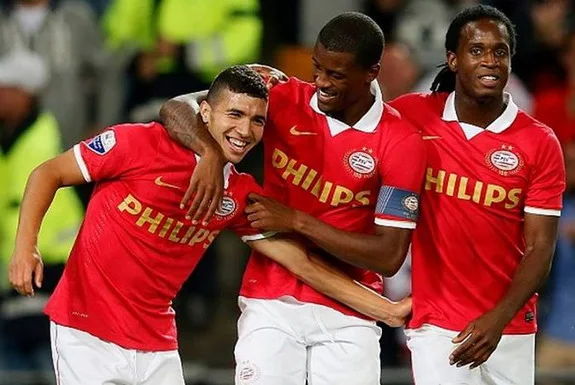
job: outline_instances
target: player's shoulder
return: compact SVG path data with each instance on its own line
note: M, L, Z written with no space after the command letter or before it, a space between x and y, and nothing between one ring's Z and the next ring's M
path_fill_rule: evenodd
M418 112L421 113L427 109L436 110L442 110L449 95L449 93L443 92L430 92L426 93L409 93L398 97L389 102L390 105L404 113Z
M295 77L290 77L287 81L279 83L270 90L272 97L281 95L289 97L290 101L297 102L304 100L309 99L315 90L314 84L305 81Z
M384 102L384 112L379 125L386 131L384 135L388 137L394 137L400 140L409 136L415 135L420 136L420 132L410 120L406 117L404 113L396 108L392 105Z
M557 137L553 129L538 120L529 114L519 109L517 115L515 122L512 124L522 130L527 130L529 136L533 141L540 142L558 142Z
M160 123L153 121L155 122L141 123L122 123L108 127L105 131L113 131L116 136L124 140L128 140L131 142L153 142L159 140L164 136L168 137L168 134Z

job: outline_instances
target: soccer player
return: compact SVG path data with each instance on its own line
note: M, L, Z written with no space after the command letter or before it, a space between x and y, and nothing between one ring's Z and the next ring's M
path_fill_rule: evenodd
M214 80L206 101L202 103L200 115L228 162L224 169L225 188L223 201L213 220L208 225L194 225L186 219L179 207L181 196L198 156L172 141L159 123L118 125L39 166L30 176L23 201L15 249L10 268L10 282L21 294L33 295L32 277L38 288L42 282L42 263L36 244L42 219L58 188L93 181L97 183L82 226L63 276L45 309L50 318L54 367L59 384L183 384L182 368L177 349L176 327L171 302L207 248L222 229L231 228L254 248L282 263L301 279L370 317L380 318L396 324L401 322L396 307L314 256L308 257L306 249L294 241L273 238L261 239L264 235L251 228L244 214L248 192L260 190L251 176L237 173L231 163L238 163L261 139L266 115L268 92L261 77L245 66L236 66L224 71ZM400 309L405 316L408 304Z
M517 108L509 94L503 92L511 69L511 59L515 49L515 30L508 18L494 7L474 6L463 11L455 17L446 34L447 63L434 81L431 95L410 94L397 99L391 103L421 130L427 149L427 167L418 228L414 235L412 248L413 314L407 333L416 385L447 384L515 384L528 385L534 383L534 349L536 326L536 292L544 281L550 269L565 185L565 172L560 146L552 130Z
M276 230L297 231L306 237L312 248L324 250L360 267L340 264L350 275L363 284L380 292L382 282L378 272L393 276L404 260L416 221L424 168L424 144L418 132L391 107L385 104L376 81L383 44L383 35L379 27L367 16L356 13L345 13L331 20L320 32L313 55L315 85L292 78L271 88L267 128L264 137L264 191L272 199L256 194L250 196L255 202L247 211L254 227L277 219L281 226L271 225ZM247 383L272 385L297 384L334 385L341 384L372 385L380 382L379 342L380 330L374 323L311 288L281 266L256 252L250 257L240 292L241 316L238 323L238 340L235 351L237 384ZM172 136L190 148L206 153L218 148L196 123L195 114L184 102L172 101L163 108L162 115ZM265 206L273 210L267 218L258 216ZM206 206L205 191L201 191L201 205ZM284 220L294 212L299 220Z

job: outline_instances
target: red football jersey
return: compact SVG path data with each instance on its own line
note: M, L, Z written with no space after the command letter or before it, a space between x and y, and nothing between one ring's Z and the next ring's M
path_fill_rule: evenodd
M189 183L190 177L197 160L196 155L173 142L159 123L129 124L115 126L90 140L82 142L74 147L74 154L86 181L97 182L85 218L62 278L47 305L46 312L54 322L83 331L126 348L150 351L177 350L177 337L174 311L171 306L173 299L208 247L223 228L231 228L242 236L249 237L255 234L244 214L247 194L261 190L250 175L237 173L230 164L225 168L227 184L222 205L213 220L206 226L192 224L184 218L185 212L179 208L179 203Z
M559 216L565 187L565 171L560 146L552 130L518 109L509 95L506 110L486 129L458 122L454 104L454 94L410 94L397 99L391 103L416 125L422 132L428 155L425 186L422 195L419 223L414 235L412 247L412 263L413 317L408 327L416 328L426 323L457 331L464 329L470 321L493 308L507 292L515 272L525 252L525 243L523 227L524 213ZM505 329L505 334L523 334L536 332L535 295Z
M419 134L411 124L402 119L397 111L383 103L379 87L373 84L372 91L376 99L372 107L353 128L322 113L318 108L315 86L292 78L287 83L276 86L271 90L267 124L264 136L264 190L266 194L294 208L305 212L333 226L346 231L373 234L375 230L375 224L415 229L419 198L425 164L424 145ZM246 297L268 299L291 296L300 301L321 304L351 315L361 315L342 304L321 294L298 280L280 265L254 252L247 265L240 294ZM342 268L352 277L379 292L382 290L382 279L378 274L341 263Z

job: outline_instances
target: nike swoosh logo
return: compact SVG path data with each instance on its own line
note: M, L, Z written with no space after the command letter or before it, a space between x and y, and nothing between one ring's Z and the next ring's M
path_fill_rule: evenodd
M291 134L295 136L306 136L317 135L317 133L316 132L312 132L300 131L298 130L296 125L293 125L290 130L290 134Z
M166 183L162 181L162 176L158 176L155 180L155 184L162 187L166 187L180 190L182 189L178 186L172 184Z
M442 139L442 137L440 136L422 136L422 139L425 140L429 140Z

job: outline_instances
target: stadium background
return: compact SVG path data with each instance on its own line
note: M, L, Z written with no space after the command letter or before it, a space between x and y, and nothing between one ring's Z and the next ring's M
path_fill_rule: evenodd
M0 0L0 61L15 49L27 48L37 52L49 65L51 75L47 87L39 93L40 108L51 112L57 117L64 149L115 122L156 120L159 106L169 97L206 88L214 74L230 64L256 62L274 65L290 75L311 80L310 49L321 26L338 13L349 10L362 11L373 17L385 32L386 44L379 81L387 100L407 92L427 90L438 66L444 59L444 35L452 17L465 6L476 3L495 5L505 12L518 27L518 51L513 60L513 75L508 87L518 105L555 129L565 149L569 187L575 179L575 91L575 46L574 1L567 0L203 0ZM213 245L176 300L180 345L188 384L232 384L237 292L248 251L233 235L224 233ZM575 214L564 215L556 262L547 285L542 291L539 317L541 338L551 338L570 361L554 355L559 349L540 353L538 384L575 384L575 285L572 278L575 273ZM15 356L6 343L14 330L4 327L14 314L5 311L8 298L5 269L12 240L4 233L0 238L0 266L3 303L0 312L0 385L43 384L34 369L24 370L12 361ZM409 358L399 330L384 329L382 343L383 383L410 384ZM409 293L409 263L386 285L387 294L394 299ZM239 168L261 177L260 147ZM43 326L19 323L22 334L31 334ZM89 186L76 191L85 203L90 192ZM8 25L21 25L24 38L20 39ZM29 362L50 360L48 356L38 353ZM8 180L19 173L19 169L8 169L5 176ZM6 217L0 214L0 229L4 228ZM11 203L0 201L0 209ZM28 12L31 6L42 12ZM567 192L566 202L574 198Z

